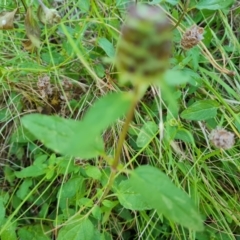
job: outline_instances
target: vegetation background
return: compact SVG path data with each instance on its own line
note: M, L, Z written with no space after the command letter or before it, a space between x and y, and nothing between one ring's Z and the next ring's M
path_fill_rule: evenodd
M44 5L58 13L51 24L43 24L38 1L8 1L0 0L0 44L0 165L0 235L2 240L97 239L190 239L205 240L214 239L229 240L240 239L240 222L239 143L240 119L239 112L240 94L240 63L239 59L240 49L240 1L200 0L181 1L175 0L154 0L137 2L160 6L167 14L174 26L180 18L180 23L173 32L174 49L171 58L171 69L181 70L185 77L177 76L170 80L172 85L171 96L178 105L171 106L166 93L161 95L157 86L151 86L138 104L123 147L121 161L124 168L134 169L138 166L149 164L163 171L178 188L186 192L191 198L204 218L205 230L198 232L182 227L141 202L137 194L124 191L121 182L127 178L125 174L120 174L116 177L112 191L108 193L100 205L95 204L106 184L110 170L105 157L97 157L89 160L61 155L48 148L23 126L21 118L32 113L38 113L70 119L80 120L93 103L110 92L131 91L131 85L119 85L119 77L113 63L121 28L126 16L127 9L131 1L127 0L60 0L44 1ZM220 126L234 134L235 142L231 149L218 149L209 139L210 132ZM181 40L185 31L195 24L204 28L204 39L196 46L186 51L181 50ZM104 145L109 157L113 154L125 119L121 118L113 125L103 132ZM93 127L101 121L101 116L90 123ZM162 120L164 127L164 139L159 125ZM5 30L5 19L12 29ZM103 119L106 114L105 109L100 109ZM55 131L45 135L55 138ZM17 8L8 19L5 12L12 12ZM70 131L67 127L59 131ZM80 137L76 141L86 141ZM114 103L110 97L109 105ZM58 142L63 147L65 142ZM26 12L31 5L31 11Z

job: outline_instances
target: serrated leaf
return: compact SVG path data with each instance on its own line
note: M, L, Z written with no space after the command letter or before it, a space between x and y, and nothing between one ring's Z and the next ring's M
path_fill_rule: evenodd
M158 131L158 127L156 123L150 121L145 123L144 124L139 133L137 138L136 143L138 147L143 147L147 145L152 139L157 132Z
M197 209L187 194L175 186L167 176L158 169L150 166L145 166L141 166L139 167L131 173L130 182L133 190L140 194L142 201L146 201L149 205L167 218L180 224L183 226L196 231L203 231L203 221Z
M198 9L205 9L212 10L225 9L231 5L232 5L234 1L232 0L223 0L225 1L219 0L203 0L199 1L195 7Z
M144 210L148 210L153 208L148 205L147 201L143 201L141 198L141 195L133 190L132 186L129 180L125 180L127 181L122 181L119 186L119 188L117 192L117 196L120 203L124 208L132 210L140 210L138 211Z
M39 48L41 43L40 39L41 31L41 30L39 26L38 22L35 17L34 13L32 9L32 7L28 7L25 17L25 23L24 21L26 32L26 34L31 42L32 46Z
M219 103L213 100L202 100L194 103L189 107L181 113L181 117L187 120L194 120L198 121L205 120L212 118L213 118L217 115L217 111L220 105L219 104Z
M101 139L100 134L98 136L94 128L82 122L75 121L70 119L66 119L55 116L47 116L39 114L32 114L23 117L22 122L25 128L29 130L33 135L49 148L60 154L73 156L85 158L90 158L98 156L102 152L104 148L103 140Z
M99 38L98 41L99 46L103 49L108 56L108 57L113 58L115 55L115 50L112 43L108 40L105 38Z
M0 30L6 30L13 29L14 27L13 23L14 19L14 17L18 9L16 7L16 9L10 12L1 12L0 15Z
M59 230L58 240L64 240L68 239L75 240L93 240L95 235L94 227L92 223L89 219L85 219L83 220L75 221L74 223L70 223Z

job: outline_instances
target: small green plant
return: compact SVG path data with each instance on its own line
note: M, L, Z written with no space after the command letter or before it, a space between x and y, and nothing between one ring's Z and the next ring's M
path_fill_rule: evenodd
M76 240L147 239L236 240L239 232L239 136L240 129L238 84L239 76L239 23L238 19L239 5L232 0L190 0L186 1L168 0L135 1L135 5L129 7L129 1L123 0L84 0L72 1L23 0L0 2L0 42L3 47L0 51L1 64L0 69L0 233L1 240L30 240L71 239Z
M45 116L37 114L32 114L22 118L23 126L45 145L58 153L72 157L79 157L82 159L88 159L95 158L100 156L107 161L111 169L111 172L105 185L102 193L100 193L95 206L99 206L103 202L114 185L114 181L117 175L122 174L129 174L130 178L121 182L119 187L115 187L115 191L123 207L129 208L133 210L139 210L138 205L142 202L141 209L155 209L159 215L163 214L167 218L188 228L197 231L203 231L203 226L202 219L188 195L174 185L169 178L158 169L150 166L140 166L134 170L127 169L127 166L122 166L120 161L122 149L130 123L132 119L136 105L143 95L148 87L152 83L157 83L163 86L164 74L168 65L168 61L171 51L171 37L170 26L165 16L161 10L156 7L141 5L130 9L129 16L122 29L122 36L118 45L117 56L116 60L120 75L124 82L128 79L134 87L133 91L129 92L110 93L98 100L87 112L81 121L69 120L53 116ZM109 127L120 117L126 115L126 119L115 150L113 159L104 151L104 144L101 134ZM86 215L82 217L82 224L78 234L82 234L87 230L87 226L92 224ZM75 226L63 227L59 234L59 240L64 236L68 236ZM128 196L130 192L135 195L134 200ZM73 216L79 218L78 213ZM150 134L155 134L155 132L150 132ZM155 36L150 38L147 36ZM133 48L137 48L132 52Z

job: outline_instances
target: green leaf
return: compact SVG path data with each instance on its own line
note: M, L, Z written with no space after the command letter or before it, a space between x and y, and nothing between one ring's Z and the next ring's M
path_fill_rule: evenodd
M94 218L100 221L102 217L102 213L101 209L98 205L94 205L92 210L92 214Z
M95 233L93 224L92 223L89 219L85 219L83 220L75 221L74 223L70 223L62 228L60 229L59 234L57 239L60 240L64 240L68 239L75 240L93 240L94 238Z
M122 181L119 186L119 188L117 192L117 195L120 203L124 208L132 210L140 210L138 211L151 209L153 208L148 205L147 201L143 201L141 198L141 195L133 190L132 186L129 180L125 180L127 181Z
M16 233L16 224L14 223L12 223L8 225L1 234L1 238L0 239L3 240L16 240L18 239Z
M158 127L156 123L150 121L145 123L144 124L139 133L136 142L137 146L141 148L142 147L146 146L152 139L157 132L158 131Z
M178 4L179 0L153 0L149 3L154 4L158 4L164 2L166 2L172 5L174 5Z
M23 72L24 73L32 72L36 72L38 73L42 71L46 71L46 68L43 66L39 64L32 61L31 62L27 60L22 63L19 63L19 70Z
M47 166L45 165L34 165L27 167L23 169L20 171L15 172L16 177L19 178L36 177L40 176L45 174Z
M94 128L87 124L68 119L64 119L56 116L47 116L40 114L33 114L22 117L22 122L25 128L27 129L35 136L44 144L49 148L60 154L73 156L85 158L90 158L98 156L103 151L104 147L103 141L100 136L96 132Z
M49 148L61 154L79 157L88 159L100 155L104 150L104 144L101 135L102 131L114 123L117 119L125 114L129 108L133 97L133 95L128 93L111 93L98 100L90 109L86 114L82 122L66 119L55 116L47 116L40 114L33 114L22 117L22 122L25 128L29 130L33 135Z
M167 218L180 224L183 226L196 231L203 231L203 222L201 217L197 209L194 205L192 201L187 194L175 186L171 181L166 175L156 168L145 165L147 166L142 166L133 171L130 178L130 182L132 186L132 189L141 195L141 199L146 202L152 207L156 209L158 213L162 214Z
M11 184L13 184L14 180L15 180L15 176L14 171L10 167L6 165L4 168L4 176L7 181Z
M50 230L49 227L45 226L42 224L36 224L38 225L25 226L21 228L18 230L18 234L20 238L20 239L29 240L50 240L50 237L46 236L44 232Z
M234 0L223 0L225 1L219 0L203 0L199 1L197 5L195 7L198 9L205 9L212 10L225 9L231 5L233 4Z
M191 81L191 79L189 75L185 72L180 70L168 70L164 75L164 79L167 84L170 85L174 86L177 85L185 84Z
M84 178L80 176L77 177L69 179L66 183L63 184L62 188L59 189L58 196L56 197L61 198L65 198L63 199L74 197L78 191L78 190L83 188L84 180Z
M103 78L105 75L105 69L102 64L97 64L95 65L94 66L94 70L96 73L98 77Z
M187 130L183 128L182 128L178 130L174 138L177 139L179 139L185 142L190 143L194 145L195 145L195 143L192 133Z
M115 50L112 43L108 40L105 38L99 38L98 41L99 46L101 47L108 56L108 57L113 58L114 58L115 54Z
M11 142L25 143L33 141L37 140L36 139L29 131L21 126L22 127L20 127L12 134L11 138Z
M100 180L102 174L101 173L101 172L98 167L94 166L89 166L91 165L87 166L85 170L87 175L92 178L98 180Z
M4 220L5 216L5 213L4 200L1 196L0 199L0 224L1 226L1 222Z
M20 186L19 189L16 194L17 196L18 197L23 200L26 197L30 190L29 189L30 186L32 186L32 179L28 178L29 179L25 179Z
M133 99L133 94L126 93L122 92L118 93L111 93L99 99L90 109L85 115L83 119L84 122L95 132L100 134L101 132L111 125L119 118L123 116L128 110Z
M78 3L80 9L82 13L87 13L89 11L90 7L90 1L88 0L79 0Z
M41 55L41 59L45 62L50 65L57 65L64 62L65 60L64 56L63 56L59 53L57 51L51 50L51 54L50 52L42 53Z
M216 101L212 100L202 100L194 103L189 107L181 113L181 117L187 120L194 120L198 121L205 120L212 118L213 118L217 115L217 111L220 105Z

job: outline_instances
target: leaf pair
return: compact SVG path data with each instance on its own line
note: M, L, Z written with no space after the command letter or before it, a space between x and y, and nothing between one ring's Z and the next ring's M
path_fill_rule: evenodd
M129 93L111 93L98 100L85 115L82 121L75 121L70 119L66 119L55 116L47 116L39 114L32 114L22 118L22 122L25 128L26 128L47 147L61 154L84 158L92 158L97 156L104 152L104 143L101 135L104 130L115 122L120 117L124 115L128 110L133 98L133 94Z

